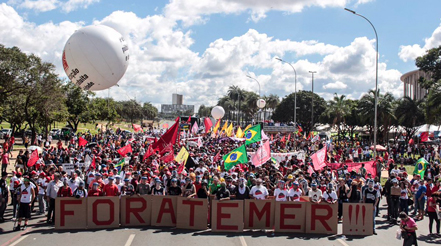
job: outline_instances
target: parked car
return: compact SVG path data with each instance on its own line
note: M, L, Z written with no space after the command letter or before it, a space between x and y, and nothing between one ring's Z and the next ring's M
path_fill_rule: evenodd
M56 134L60 132L60 129L57 128L53 128L52 130L51 128L50 134L53 136L58 135Z
M12 133L12 129L1 129L0 132L0 138L3 139L6 137L10 137Z

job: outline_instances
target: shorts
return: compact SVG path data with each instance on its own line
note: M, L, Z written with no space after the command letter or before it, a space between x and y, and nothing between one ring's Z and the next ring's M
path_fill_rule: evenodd
M18 218L23 218L30 219L31 217L31 210L30 203L20 203L20 205L18 213Z
M421 199L421 200L416 199L415 205L416 209L420 210L424 210L425 206L425 199Z

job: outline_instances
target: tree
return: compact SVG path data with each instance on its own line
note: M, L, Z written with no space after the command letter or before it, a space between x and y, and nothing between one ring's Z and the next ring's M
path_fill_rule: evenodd
M144 103L142 107L142 114L144 118L148 119L153 120L157 117L158 113L158 109L155 107L149 102L145 103Z
M438 91L441 87L441 45L440 47L429 49L431 50L426 51L426 54L416 59L416 66L427 74L429 74L430 78L420 78L420 83L423 88L428 89L437 89Z
M135 100L131 99L132 100L124 101L120 101L116 102L117 106L116 109L118 114L124 119L128 121L132 124L136 121L141 119L142 115L142 109L141 105L137 102Z
M407 143L414 134L415 134L416 130L416 126L424 124L425 120L424 109L423 110L424 100L414 100L411 98L406 96L399 100L397 106L395 110L395 115L400 126L404 127L406 134L406 141Z
M379 137L380 140L382 136L384 142L387 141L387 134L395 118L394 112L395 108L395 100L392 94L388 93L382 95L378 89L377 110L377 122ZM359 111L365 124L370 127L371 137L373 133L374 120L375 116L375 90L370 90L368 94L364 95L359 102Z
M208 107L203 104L201 105L200 106L198 110L198 115L200 118L205 117L209 117L211 115L211 111L213 107ZM226 115L227 113L229 111L226 111Z
M351 108L348 100L347 100L345 95L341 95L339 96L335 92L333 100L328 101L327 106L325 113L330 120L330 122L333 126L337 126L338 132L338 138L340 141L340 134L341 128L342 128L345 121L346 116L350 114L351 112Z
M116 110L117 105L115 101L111 98L95 98L91 100L91 106L93 111L95 112L94 117L95 120L103 121L107 121L107 126L112 122L114 122L119 116Z
M326 108L326 103L324 99L318 95L309 91L299 91L297 94L297 101L298 113L297 117L297 121L301 126L307 135L312 130L311 119L311 106L312 98L314 98L314 119L321 121L317 118L322 115ZM272 119L279 122L288 122L294 120L294 93L292 93L281 100L280 104L276 108L274 113Z
M95 113L92 109L90 102L89 96L91 96L95 93L89 92L91 91L84 90L72 83L66 83L64 86L66 97L66 105L68 114L66 118L68 125L76 132L80 123L81 122L86 123L91 121L94 117L93 113Z

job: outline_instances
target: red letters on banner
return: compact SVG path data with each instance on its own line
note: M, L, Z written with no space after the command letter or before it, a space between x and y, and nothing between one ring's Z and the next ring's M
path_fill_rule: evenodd
M160 224L162 222L162 218L164 214L170 214L171 218L173 224L176 224L176 217L175 212L173 208L172 200L168 198L164 198L162 201L158 216L156 223Z
M334 234L338 233L337 232L337 225L338 223L336 213L338 204L318 204L308 203L306 215L307 213L306 224L307 224L306 233Z
M275 200L245 200L244 208L244 220L246 229L272 229L274 224L274 208Z
M212 200L212 231L235 232L239 232L243 231L244 226L243 219L243 201L239 200L234 200L224 201Z
M98 200L94 202L93 203L92 208L93 206L93 211L92 213L93 219L92 219L95 224L100 226L105 225L109 225L113 223L114 219L114 210L115 212L114 204L112 201L108 200ZM109 216L108 220L104 220L102 221L98 220L98 205L101 204L107 204L109 207Z
M305 233L305 226L306 204L308 203L302 202L276 202L275 215L275 232L288 232Z
M60 216L61 214L60 222L60 226L63 227L65 226L65 216L70 215L72 216L76 214L74 214L74 211L70 210L66 210L66 206L67 204L76 205L82 204L82 200L61 200L60 203Z

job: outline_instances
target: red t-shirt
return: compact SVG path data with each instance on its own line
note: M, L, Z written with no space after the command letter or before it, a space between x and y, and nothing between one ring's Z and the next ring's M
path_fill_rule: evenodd
M60 189L59 189L58 193L58 197L72 197L73 193L71 188L69 186L65 187L64 186Z
M432 197L431 196L428 200L428 204L429 204L427 207L427 211L430 212L436 212L435 207L436 207L436 203L434 198ZM432 203L432 207L431 205Z
M93 196L103 196L103 193L99 190L91 190L93 189L89 190L88 195L88 197Z
M117 186L114 184L108 184L104 186L104 190L103 191L106 195L107 196L117 196L119 191Z
M405 224L406 226L406 228L413 227L417 226L416 225L415 221L412 218L408 217L410 218L406 221L402 220L401 223L401 224ZM414 232L414 230L406 230L409 232Z

